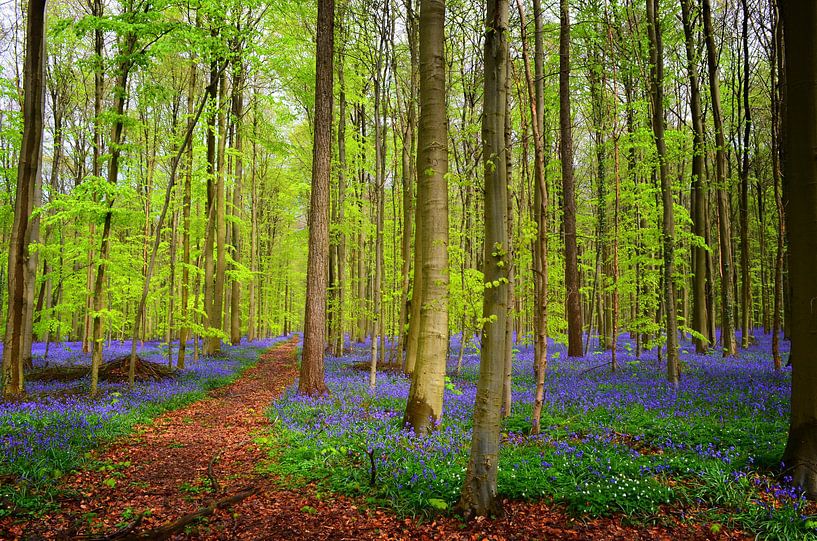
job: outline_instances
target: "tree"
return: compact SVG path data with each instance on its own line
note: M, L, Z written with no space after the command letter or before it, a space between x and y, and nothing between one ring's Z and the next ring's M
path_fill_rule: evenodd
M404 419L413 429L416 434L424 434L434 429L442 413L442 403L448 347L448 191L446 176L448 169L446 118L444 36L445 0L421 0L419 22L419 53L420 71L418 143L417 158L418 190L417 205L421 214L416 221L420 248L420 260L414 269L422 267L421 298L416 365L414 370Z
M743 64L742 68L743 108L743 126L742 157L740 169L740 197L739 208L741 259L741 340L743 349L748 348L751 342L752 293L751 288L751 275L749 245L749 202L750 146L752 130L752 120L750 100L750 70L749 47L749 31L748 24L750 15L747 0L741 0L743 14L741 35Z
M778 218L777 242L774 269L772 340L772 353L774 366L776 370L782 369L782 359L780 353L780 338L783 297L783 269L785 246L785 215L782 192L781 140L782 136L781 129L782 103L778 80L785 81L785 74L783 68L783 35L776 0L770 0L769 6L772 17L772 34L769 45L770 54L771 118L771 138L772 168L774 200Z
M110 138L110 156L108 165L107 182L114 190L118 183L124 133L125 116L128 100L128 83L131 70L134 66L140 37L134 25L129 25L120 40L116 80L113 90L113 110L114 118ZM106 300L106 275L107 261L110 251L113 210L115 199L114 195L109 195L103 221L103 227L100 241L99 258L96 267L96 274L93 284L92 343L91 396L97 395L98 373L101 365L105 323L103 311ZM127 10L122 18L126 20L135 18L141 8L130 3L125 6Z
M509 271L510 267L507 222L507 170L505 137L506 105L508 97L506 82L508 57L508 0L488 0L485 30L485 66L482 132L485 193L485 215L484 272L486 286L483 299L483 327L480 372L474 409L473 430L468 464L458 506L466 517L483 516L496 513L499 509L496 497L502 391L508 307Z
M329 185L331 170L331 145L333 90L334 0L319 0L318 4L315 91L315 104L313 142L312 186L309 213L309 244L304 325L304 341L298 392L307 395L320 395L327 392L324 377L323 358L326 339L326 310L327 270L329 255Z
M412 230L414 210L414 181L416 174L413 159L415 150L417 117L416 110L418 78L417 45L418 22L414 6L417 0L404 0L406 11L407 39L409 44L410 60L410 71L408 83L408 89L400 103L404 110L401 116L402 126L401 172L402 190L402 215L401 260L402 297L400 307L398 329L398 354L403 360L404 369L408 358L403 356L403 351L407 350L409 313L413 305L410 301L410 272L412 268Z
M573 141L570 90L570 17L568 0L560 0L559 80L560 128L561 139L560 148L564 205L564 234L566 309L568 324L568 356L579 357L583 356L582 339L582 326L581 300L579 288L578 255L576 221L576 204L573 156Z
M705 186L705 132L696 54L697 50L692 22L692 13L691 0L681 0L682 20L684 31L688 78L689 82L689 100L693 134L692 179L692 201L694 232L698 238L692 254L693 260L693 306L692 329L700 335L694 338L697 353L704 353L712 337L708 337L708 317L706 297L707 275L707 252L705 244L708 212Z
M716 168L715 183L717 187L717 206L718 210L721 274L721 344L724 357L736 355L736 347L733 318L734 300L733 256L731 241L731 227L727 185L727 167L726 146L721 107L718 67L718 54L716 50L710 0L702 0L702 8L707 56L709 81L715 137L715 162Z
M783 167L785 187L786 224L789 236L789 264L791 291L791 348L792 370L791 414L788 438L783 458L795 484L804 488L810 497L817 497L817 422L817 364L814 353L817 348L817 336L814 332L814 300L817 296L817 282L813 278L813 271L817 264L817 161L813 152L817 144L817 3L780 0L781 19L784 34L786 97L784 117L784 133L785 153Z
M663 297L666 320L667 364L667 379L677 386L680 373L678 350L677 321L674 276L675 236L674 201L671 180L668 173L665 131L663 77L663 55L662 34L659 16L659 0L647 0L647 19L650 47L650 88L652 111L652 125L657 151L663 210L663 283L664 293Z
M17 182L8 266L8 298L2 367L3 398L24 393L23 358L30 355L30 339L26 340L26 316L29 312L27 306L33 305L33 275L28 271L29 259L34 256L29 250L33 226L31 218L41 177L44 102L45 96L45 0L29 0L26 27L26 51L24 67L23 132L17 175ZM26 353L26 343L29 349Z
M532 434L538 434L540 430L541 411L544 400L544 382L547 365L547 340L548 266L547 262L548 250L547 238L548 218L547 214L548 194L545 176L544 123L544 50L542 11L541 0L533 0L535 33L534 44L534 76L531 76L529 57L527 50L526 25L523 5L521 0L517 0L520 16L520 23L526 83L531 112L534 143L534 212L537 228L536 236L533 247L534 301L534 367L536 382L532 420Z

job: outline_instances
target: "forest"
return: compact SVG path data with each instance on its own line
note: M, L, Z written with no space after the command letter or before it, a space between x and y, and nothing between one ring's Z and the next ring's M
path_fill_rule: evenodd
M788 0L237 0L15 0L0 5L0 325L3 334L0 409L0 539L799 539L817 539L817 279L817 3Z

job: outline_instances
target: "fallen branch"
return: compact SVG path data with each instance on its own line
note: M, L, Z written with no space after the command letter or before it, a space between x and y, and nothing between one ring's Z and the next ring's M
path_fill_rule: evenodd
M579 375L583 375L588 372L604 367L609 365L613 362L611 361L607 361L607 362L597 365L588 368L582 371Z
M257 492L258 488L253 486L241 490L233 495L212 501L209 505L179 518L175 521L150 530L134 533L132 530L124 534L116 532L108 536L83 538L91 541L162 541L168 539L175 534L182 531L188 525L200 518L212 515L217 509L226 508L251 496Z

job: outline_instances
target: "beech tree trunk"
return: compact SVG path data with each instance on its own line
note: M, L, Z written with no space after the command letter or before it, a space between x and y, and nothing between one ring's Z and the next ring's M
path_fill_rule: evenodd
M773 20L773 38L771 44L770 74L771 102L771 122L772 165L774 197L778 220L777 244L775 258L774 275L772 329L772 351L775 370L779 370L783 367L780 351L781 316L783 309L783 270L785 246L785 213L783 205L782 186L781 141L782 135L781 128L782 112L779 87L777 81L785 82L785 76L783 72L783 38L782 25L779 19L776 0L770 0L770 10Z
M691 0L681 0L682 20L684 30L687 67L690 88L689 101L692 119L693 139L692 174L692 204L693 232L698 238L692 251L693 291L692 329L703 337L693 337L697 353L705 353L713 337L709 336L706 292L707 282L707 251L704 245L707 233L707 213L705 179L705 153L704 128L696 54L697 50L692 22Z
M560 68L559 85L560 107L560 132L561 136L560 151L562 175L563 195L565 258L566 311L568 327L568 357L583 357L582 336L582 317L578 262L578 253L576 233L576 208L575 185L573 166L573 149L572 122L570 98L570 20L568 0L560 0L560 39L559 44Z
M215 270L212 302L209 319L211 330L224 332L225 290L226 270L227 266L226 255L227 234L226 213L226 179L227 173L225 165L227 132L227 122L225 104L227 97L227 84L225 71L221 70L219 79L218 102L218 134L217 157L214 209L214 219L216 254ZM208 352L211 356L221 353L221 337L214 334L208 338Z
M744 131L743 138L742 159L740 175L741 184L740 189L740 234L741 256L741 344L744 349L749 347L751 340L751 324L753 308L751 286L751 275L749 247L749 184L750 162L749 149L752 126L752 120L749 96L750 91L748 30L749 12L747 0L742 0L743 17L742 28L743 78L743 106L744 120L743 127Z
M680 373L678 353L678 342L675 289L673 280L675 243L674 202L672 187L666 160L663 78L663 55L662 34L659 15L660 13L659 0L647 0L647 22L650 40L651 72L650 90L652 106L652 126L657 149L663 211L663 289L664 313L666 320L667 366L667 379L674 385L678 384Z
M232 213L235 218L231 225L231 231L233 268L236 269L241 259L241 233L239 222L242 216L243 146L243 136L242 131L244 111L244 96L243 92L245 76L245 71L243 59L238 57L233 79L232 114L232 120L235 132L234 139L235 160L234 169L235 185L233 190ZM231 284L230 309L230 337L232 346L239 344L241 339L241 282L234 277Z
M346 162L346 105L344 67L344 59L341 53L338 60L338 78L340 87L339 96L338 131L338 186L337 221L342 226L338 234L337 247L337 312L335 325L336 331L334 346L334 355L343 356L345 336L344 331L345 314L344 310L345 294L345 287L346 237L343 227L345 220Z
M802 487L811 498L817 497L817 417L817 364L814 352L817 348L817 334L815 330L814 300L817 296L817 283L814 279L814 270L817 266L817 159L813 151L817 146L817 3L781 0L779 4L785 37L785 67L786 97L784 119L784 136L785 148L784 163L786 223L789 236L789 267L791 290L791 352L792 372L791 413L788 439L783 458L786 468L792 475L794 484Z
M508 55L508 0L487 0L485 44L484 108L482 130L485 195L484 275L486 284L493 285L484 289L483 316L486 320L483 327L479 377L474 408L472 440L467 468L458 506L467 518L495 514L501 509L496 497L499 450L500 421L506 329L508 315L510 255L507 226L507 169L505 137L506 102L508 98L506 82Z
M189 270L191 262L190 237L190 209L192 202L192 174L194 165L193 158L193 145L188 145L186 156L186 166L183 192L182 215L182 259L183 257L181 296L181 314L182 324L179 331L179 347L176 367L180 370L185 369L186 343L190 335L190 327L191 323L189 309L190 287L190 274ZM188 126L192 125L192 116L194 112L194 93L196 85L197 73L196 65L192 62L189 69L189 84L187 102L187 113L190 118Z
M382 312L383 256L383 239L385 186L385 146L381 115L381 79L382 75L381 68L382 58L378 56L374 85L375 155L375 184L374 189L376 213L375 222L376 231L375 242L375 268L373 289L372 293L374 302L373 319L373 334L371 342L371 349L369 383L370 389L375 390L377 366L380 356L385 357L384 347L378 348L378 340L383 340L382 326L384 319ZM380 45L381 49L386 45L381 35Z
M331 170L331 142L333 91L334 17L334 0L318 0L317 30L315 112L314 119L312 181L309 216L309 235L306 297L304 323L304 340L298 392L303 395L321 395L327 392L324 377L324 351L326 340L326 312L329 247L329 189Z
M402 295L400 307L398 329L398 354L403 360L403 367L406 372L407 356L403 358L403 353L407 350L410 320L410 314L413 305L410 301L410 294L412 262L411 246L414 210L414 188L416 173L413 161L416 142L416 108L418 79L417 42L417 16L414 8L415 0L405 0L406 9L407 33L411 63L408 95L405 101L405 117L402 138L401 162L403 226L401 244L402 266L401 270L402 284ZM414 266L416 276L417 268Z
M448 252L448 188L446 176L448 171L444 40L445 0L421 0L419 27L420 97L417 162L418 182L418 208L422 217L418 222L418 238L421 251L419 264L415 268L422 267L421 298L416 362L404 418L418 436L434 429L441 416L445 372L448 350L448 289L449 285Z
M212 309L214 302L214 283L215 269L214 248L216 241L216 189L218 169L217 165L216 130L216 109L218 105L218 92L219 70L218 64L215 60L210 63L209 81L206 92L210 110L207 120L206 139L207 185L207 222L205 234L204 249L204 309L209 327L214 327ZM204 354L210 354L211 340L205 337Z
M29 272L29 259L34 256L29 250L34 225L30 219L36 203L37 186L41 181L41 165L44 117L45 83L45 0L29 0L26 29L26 52L24 64L23 131L18 166L14 213L9 250L8 273L8 298L2 366L3 397L8 398L24 393L23 363L26 356L30 357L30 340L26 340L26 326L27 306L33 306L33 277Z
M101 162L103 149L102 134L102 124L104 81L104 40L101 27L96 27L94 31L94 53L95 57L94 76L94 125L92 163L92 175L97 178L101 177ZM94 298L93 294L94 278L93 272L95 257L93 246L96 241L96 224L92 223L89 228L89 250L88 254L86 280L87 294L82 337L82 353L87 353L91 352L92 330L92 315ZM89 0L89 6L92 16L99 18L103 17L104 5L103 0Z
M721 319L721 344L724 357L737 355L733 319L734 302L733 253L732 249L730 213L727 186L727 170L726 147L721 108L718 68L718 53L715 46L710 0L702 0L702 9L708 65L709 84L715 133L715 150L717 198L719 222L719 245L720 249L722 318Z
M534 202L533 211L537 226L533 255L534 297L533 329L534 335L534 372L536 384L532 417L532 433L537 435L540 431L541 412L544 399L544 381L547 364L547 319L548 287L547 244L548 222L547 209L548 195L545 174L544 125L544 67L543 22L541 0L533 0L535 33L534 42L534 76L531 78L530 65L527 50L526 27L523 4L521 0L517 0L520 16L520 23L526 80L531 113L534 142Z

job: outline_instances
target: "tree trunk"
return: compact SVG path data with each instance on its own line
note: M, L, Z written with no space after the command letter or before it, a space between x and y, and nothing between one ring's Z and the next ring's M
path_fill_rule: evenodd
M329 187L331 172L331 143L333 83L334 25L334 0L318 0L315 109L312 179L309 218L309 245L304 326L304 341L298 392L303 395L321 395L326 393L323 358L326 339L326 305L327 269L329 250Z
M409 314L413 305L410 301L410 275L412 268L411 240L412 236L414 208L414 180L416 176L412 160L415 151L416 139L416 107L418 78L417 43L417 18L414 7L416 0L405 0L407 13L407 33L411 63L410 70L409 93L405 101L406 117L402 135L401 165L403 226L401 244L402 268L401 266L402 292L398 328L398 354L403 360L405 370L407 361L402 354L408 348L409 323ZM418 269L415 265L415 276Z
M102 352L104 336L104 327L103 312L106 297L105 284L106 280L105 273L110 247L110 236L112 220L114 199L110 197L107 203L107 210L104 219L96 276L93 289L92 346L91 387L90 392L91 396L95 396L97 392L98 380L98 373L102 360ZM114 104L115 120L112 127L110 142L110 156L108 170L108 181L113 187L118 183L119 161L123 136L125 107L127 103L128 76L131 67L130 56L133 52L137 37L130 33L125 39L124 50L122 50L124 60L119 64L117 81L112 93L114 97Z
M505 101L504 128L504 149L506 166L505 173L505 183L507 191L506 210L507 253L506 258L508 267L507 272L507 304L508 316L506 317L505 342L503 360L502 413L502 418L507 418L511 415L512 403L514 326L514 322L510 312L515 302L515 277L513 239L513 194L511 185L512 171L512 125L510 105L510 61L505 61L506 74L504 80L506 97Z
M665 129L663 79L663 49L659 13L660 15L659 0L647 0L647 22L649 33L651 62L650 63L650 90L652 106L652 125L657 151L663 210L663 225L662 229L663 241L663 299L665 307L667 355L667 380L677 386L680 374L678 351L677 321L674 282L673 283L675 240L674 207L671 179L668 171L664 133Z
M566 311L568 327L568 357L583 357L582 340L582 318L578 263L578 253L576 233L576 203L573 164L573 144L570 96L570 18L568 0L560 0L560 43L559 47L560 67L559 86L560 108L560 132L561 136L560 149L564 206L565 277L566 299Z
M182 215L182 248L183 256L181 299L181 317L182 323L179 333L179 347L177 361L177 368L181 370L185 369L186 343L190 334L190 312L189 308L190 288L190 274L189 270L191 262L190 239L190 209L192 201L192 174L194 165L193 158L193 145L187 146L185 178L183 192ZM196 85L196 77L197 71L195 63L191 63L189 70L189 84L187 100L187 113L190 118L188 128L192 123L192 116L194 112L194 93Z
M216 256L214 283L214 289L209 324L212 330L224 333L225 284L227 263L226 258L227 231L226 216L226 181L227 173L225 165L227 132L227 121L225 107L227 92L226 73L222 70L219 78L218 103L218 137L214 216L215 230ZM209 344L208 350L211 355L219 354L221 350L221 337L213 334L208 340Z
M375 263L374 284L372 293L374 298L373 323L373 334L371 342L371 348L369 386L372 391L375 387L378 358L378 339L383 339L381 328L384 319L382 312L383 256L383 235L385 186L385 155L384 130L381 117L381 60L378 56L374 85L375 155L375 184L374 188L376 212ZM381 48L386 44L381 38L380 44ZM380 347L381 355L385 356L385 351Z
M208 113L206 133L207 190L207 217L204 247L204 308L208 327L215 327L214 317L212 310L214 303L214 283L215 269L214 248L216 241L216 185L218 181L216 137L216 109L218 105L218 89L219 71L218 62L213 60L210 65L209 82L206 91L207 98L210 104ZM214 353L210 350L211 340L205 333L204 354Z
M782 359L780 353L780 339L783 298L783 269L785 244L785 215L782 196L781 147L781 109L780 92L777 82L778 77L782 83L785 79L783 71L783 40L782 25L778 17L776 0L770 0L770 9L773 19L773 37L771 46L770 75L771 101L771 130L772 168L774 188L774 197L778 220L778 226L774 273L772 331L772 351L775 370L782 370Z
M548 246L547 242L548 224L547 207L548 195L545 174L544 127L544 68L543 21L541 0L533 0L535 33L534 46L534 77L531 77L527 50L526 27L522 0L517 0L520 13L520 26L522 34L523 56L525 64L525 73L532 120L534 143L534 201L533 212L537 225L537 234L534 242L533 261L534 287L534 372L536 384L532 418L532 434L539 434L541 411L544 399L544 381L547 364L547 333L548 269L547 262Z
M508 0L488 0L485 40L484 110L482 128L485 198L484 274L486 284L494 284L484 289L483 314L487 319L483 328L480 370L474 409L473 430L468 464L458 506L467 518L494 514L500 510L496 497L503 373L503 362L506 336L505 327L508 316L508 273L511 266L507 227L507 193L506 147L504 138L507 92L506 86L508 54Z
M783 0L779 3L785 35L785 68L786 96L783 128L785 149L784 164L786 222L789 235L789 269L792 295L791 348L792 371L791 412L788 440L783 457L787 470L791 472L794 484L802 487L811 498L817 497L817 470L813 467L817 459L817 381L817 365L813 353L817 347L817 335L815 331L814 300L817 296L817 283L812 275L817 263L817 160L813 151L817 146L817 3Z
M243 164L243 136L242 131L244 111L244 93L245 70L243 60L240 56L236 61L236 67L233 78L232 117L235 132L234 139L235 160L234 171L235 182L233 194L233 216L231 236L233 250L232 254L234 271L239 266L241 257L241 233L239 221L242 217L243 204L242 199ZM231 344L236 345L240 343L241 337L241 282L234 277L231 284L230 331Z
M8 303L2 365L3 398L7 398L24 393L23 360L30 355L30 340L26 352L26 305L33 305L33 278L28 271L29 260L34 256L29 251L34 225L30 218L36 202L37 188L41 178L41 167L45 86L44 82L45 48L45 0L30 0L28 6L26 34L26 52L24 65L23 131L18 166L14 216L9 251L8 274Z
M731 239L731 225L729 215L728 191L726 186L727 176L726 147L722 117L718 70L718 54L716 50L710 0L702 0L704 27L708 65L709 84L711 97L713 119L715 130L715 148L717 199L718 205L721 278L722 315L721 328L721 343L724 356L736 356L736 346L733 321L734 297L733 263Z
M337 67L339 86L338 140L338 188L337 211L337 222L340 226L337 242L337 256L336 291L337 311L335 324L336 332L333 348L334 356L342 356L344 352L345 328L345 314L344 310L345 294L346 236L344 231L345 215L346 169L346 97L345 93L344 56L342 52L338 56L338 63Z
M746 0L742 0L743 17L742 30L743 74L743 100L744 126L741 172L740 203L740 234L741 256L741 327L742 345L744 349L749 347L751 340L751 319L753 308L751 290L751 275L749 247L749 179L750 165L749 148L752 125L751 109L749 99L749 39L748 32L749 10Z
M448 350L448 289L449 285L448 254L448 189L446 176L448 171L444 40L445 0L421 0L419 28L420 98L417 163L418 179L418 208L422 217L418 222L421 253L420 262L415 268L423 267L417 357L404 418L417 435L426 434L435 428L441 416L445 372Z
M257 108L258 96L254 91L252 104L253 108L253 127L251 168L250 179L251 216L250 229L250 270L252 274L248 284L248 316L247 329L248 341L253 342L257 336L256 285L258 269L258 201L257 180L256 176L258 167L257 158L258 118L259 113Z
M94 55L95 59L94 74L94 124L92 164L92 175L96 178L101 177L101 162L103 149L102 132L103 97L104 87L104 39L101 26L94 29ZM91 352L92 332L92 317L94 298L92 291L94 284L93 272L95 257L93 247L96 231L96 224L92 223L89 228L89 250L88 254L86 280L87 293L82 339L82 353L87 353ZM89 0L89 7L92 16L99 18L103 16L104 5L103 0Z
M692 119L693 139L692 174L692 204L693 232L698 237L692 252L693 281L693 300L692 329L702 336L693 338L697 353L706 353L709 342L707 303L706 295L707 281L707 251L705 246L707 213L705 183L705 152L704 129L700 90L696 60L696 47L692 22L691 0L682 0L681 3L685 42L688 75L690 87L689 101Z

